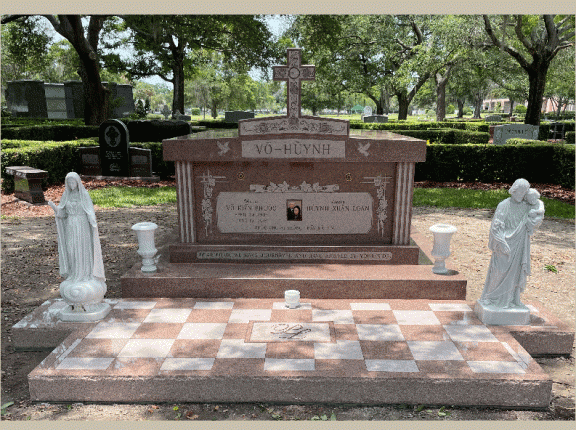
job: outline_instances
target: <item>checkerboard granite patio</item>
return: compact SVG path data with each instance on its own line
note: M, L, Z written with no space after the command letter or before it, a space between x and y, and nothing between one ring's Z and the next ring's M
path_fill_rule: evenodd
M460 301L394 300L324 300L303 298L300 309L287 309L282 299L138 299L106 300L114 308L103 321L92 323L63 323L55 317L64 304L60 299L48 301L14 327L16 347L25 348L42 337L47 345L69 334L28 377L32 401L160 402L165 401L215 402L255 402L404 403L533 407L548 407L552 382L516 339L513 327L486 326L474 316L472 303ZM520 330L536 334L541 341L544 333L570 334L554 317L532 305L533 324Z

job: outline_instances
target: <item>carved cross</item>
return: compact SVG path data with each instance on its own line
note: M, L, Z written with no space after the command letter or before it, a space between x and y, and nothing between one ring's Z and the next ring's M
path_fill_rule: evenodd
M315 66L311 65L301 65L301 49L293 48L287 49L287 66L273 66L273 80L278 81L287 81L287 110L289 120L296 121L300 116L301 101L300 97L301 93L301 80L315 80Z
M105 135L108 137L110 146L116 147L117 143L116 139L120 136L120 134L117 129L113 126L109 126L105 131Z

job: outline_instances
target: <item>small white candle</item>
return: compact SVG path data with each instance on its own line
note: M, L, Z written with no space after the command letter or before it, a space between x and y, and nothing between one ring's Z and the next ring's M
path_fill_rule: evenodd
M285 293L285 302L287 307L291 309L292 309L296 308L300 306L299 299L300 301L300 292L297 290L286 290Z

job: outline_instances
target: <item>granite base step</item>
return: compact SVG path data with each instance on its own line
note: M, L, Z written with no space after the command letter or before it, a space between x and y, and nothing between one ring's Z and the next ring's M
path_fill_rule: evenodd
M347 300L303 299L299 309L287 309L282 299L175 299L163 298L106 300L114 308L103 321L96 323L59 323L54 317L64 304L61 300L48 301L14 327L14 342L24 346L40 333L68 331L68 335L28 377L32 401L86 402L233 402L413 404L545 408L549 406L552 382L515 336L518 327L484 325L473 314L473 303L464 301L390 300L351 299ZM534 333L532 342L541 342L540 351L562 335L569 355L575 334L538 304L530 304L534 317L531 325L522 327L525 339Z
M170 297L221 298L266 298L283 297L284 291L291 289L299 290L302 297L349 299L419 299L442 300L464 300L466 296L466 280L463 275L455 271L450 271L448 275L433 274L431 265L298 264L236 264L214 263L179 264L160 262L156 273L149 274L141 272L139 262L121 277L122 296L134 298Z

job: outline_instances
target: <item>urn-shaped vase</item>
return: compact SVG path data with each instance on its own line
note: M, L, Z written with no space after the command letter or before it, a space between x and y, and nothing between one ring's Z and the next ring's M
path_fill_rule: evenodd
M157 252L155 245L154 236L155 231L158 227L155 223L149 222L141 222L132 226L132 230L136 231L139 245L138 253L143 259L141 271L145 273L152 273L157 271L154 258Z
M433 242L432 256L435 260L432 272L438 274L446 274L449 272L445 265L445 261L450 255L450 243L452 235L457 231L457 228L448 224L435 224L429 229L433 234L434 239Z

